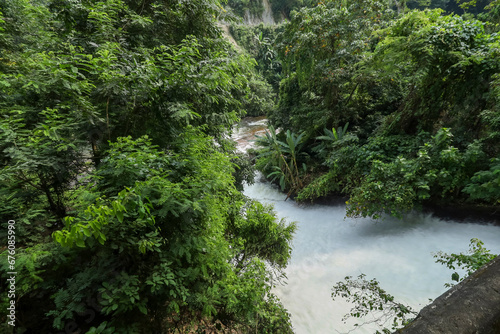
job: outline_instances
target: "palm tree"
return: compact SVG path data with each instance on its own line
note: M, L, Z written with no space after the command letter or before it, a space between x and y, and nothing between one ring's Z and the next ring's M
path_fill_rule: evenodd
M301 173L298 162L299 158L306 155L302 150L305 132L298 135L288 130L286 132L285 142L278 139L275 130L273 126L269 126L269 132L266 131L265 137L257 136L256 144L263 148L256 159L265 159L266 163L264 169L271 167L272 172L266 176L273 181L278 180L282 190L289 189L287 198L302 188L303 184L301 178ZM302 170L304 171L308 168L302 162Z

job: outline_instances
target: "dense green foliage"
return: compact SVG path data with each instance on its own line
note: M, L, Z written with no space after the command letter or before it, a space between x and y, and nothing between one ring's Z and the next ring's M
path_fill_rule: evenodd
M279 91L279 85L282 78L281 74L282 70L281 62L278 59L277 51L275 51L274 44L276 36L281 29L281 26L276 26L264 25L262 23L256 26L234 25L230 26L230 32L238 44L252 57L256 60L257 64L256 69L260 73L267 83L269 83L273 89L273 92L277 95ZM267 112L266 114L271 114L271 112Z
M347 216L380 218L383 214L398 216L428 202L469 203L481 205L499 206L500 190L498 179L500 99L498 82L500 73L500 38L493 23L484 22L493 19L499 4L493 2L479 20L446 14L440 9L433 10L394 12L389 4L370 0L358 0L353 2L325 1L292 13L291 20L280 29L276 48L283 67L278 106L269 116L272 125L282 130L275 136L277 141L285 142L287 136L302 136L301 148L307 168L294 180L285 178L283 187L297 194L297 200L310 200L331 194L351 197L347 207ZM279 162L270 155L261 154L257 166L267 172L273 168L283 169Z
M290 243L296 225L278 220L271 208L245 198L237 189L243 181L252 179L248 164L235 154L228 133L247 108L260 109L269 100L254 83L255 63L249 56L239 53L223 37L217 23L221 19L231 20L217 0L131 2L119 0L93 1L43 1L16 0L0 2L0 185L2 240L6 240L7 220L16 220L16 332L159 333L220 330L267 333L290 333L291 329L288 314L270 290L290 258ZM2 267L2 289L6 283L7 267ZM4 311L9 300L2 293L1 306ZM2 247L2 266L8 252ZM2 332L7 319L2 311Z
M257 168L266 172L268 177L272 177L272 180L278 180L282 190L288 189L288 196L292 195L299 189L303 188L302 177L307 168L306 164L303 161L304 152L302 152L303 140L303 133L297 136L288 130L286 134L285 140L282 141L277 138L274 127L270 126L269 132L266 131L265 136L257 136L256 144L264 148L259 152L258 159Z
M401 14L414 9L424 10L425 9L435 9L439 8L450 14L477 15L484 17L485 12L487 12L495 5L496 1L486 0L473 0L471 1L461 0L397 0L387 2L387 6ZM323 2L322 1L306 0L268 0L271 6L275 21L279 22L285 19L290 19L292 11L298 11L304 7L313 7ZM262 0L227 0L228 7L232 9L237 16L244 17L246 11L256 17L260 16L264 9Z
M271 121L277 125L295 131L304 130L311 134L320 133L325 127L329 129L348 122L358 121L364 111L367 97L356 93L364 85L374 85L363 78L354 76L355 65L362 58L362 52L369 47L367 39L371 31L382 22L382 4L368 1L351 2L346 6L340 2L328 1L311 8L305 8L293 15L290 23L285 24L284 32L279 39L279 51L286 77L281 83L279 105L276 113L270 115Z

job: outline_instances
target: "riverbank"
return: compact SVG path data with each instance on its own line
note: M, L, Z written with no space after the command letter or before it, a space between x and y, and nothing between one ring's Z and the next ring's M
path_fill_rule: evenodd
M446 220L453 220L459 222L468 222L473 221L476 223L492 224L496 226L500 226L500 207L485 206L481 206L466 204L458 204L454 205L448 204L441 204L437 203L435 204L427 204L421 210L426 213L431 213L438 218Z
M428 203L421 206L421 208L416 208L415 211L419 211L423 213L430 214L440 219L447 221L452 220L456 222L467 222L474 221L474 223L483 224L489 224L497 226L500 226L500 208L491 206L482 206L467 204L450 204L436 203L434 204ZM331 195L318 198L310 202L300 202L299 204L305 206L319 204L333 206L344 205L350 199L347 196Z
M459 202L456 203L443 201L435 201L422 204L415 204L415 211L431 214L443 220L451 220L459 222L465 222L474 221L477 223L492 224L500 227L500 207ZM255 162L256 152L253 148L253 141L256 135L263 136L267 128L267 120L264 115L259 117L248 117L243 119L236 129L234 138L238 143L238 148L250 154L250 158ZM329 195L317 198L311 201L300 202L300 205L306 206L311 204L330 205L344 205L349 200L349 196L343 196L336 194ZM289 197L294 198L295 194Z

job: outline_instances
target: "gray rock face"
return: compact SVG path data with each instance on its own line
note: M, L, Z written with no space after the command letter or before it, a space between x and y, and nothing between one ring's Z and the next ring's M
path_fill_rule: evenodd
M264 10L261 16L262 17L254 16L252 15L249 10L245 10L244 21L245 25L257 25L261 23L268 24L266 25L271 25L275 24L273 14L269 0L262 0L262 4L264 8Z
M407 326L395 333L415 334L500 334L500 256L499 256L467 278L440 296L431 304L423 308L415 320Z

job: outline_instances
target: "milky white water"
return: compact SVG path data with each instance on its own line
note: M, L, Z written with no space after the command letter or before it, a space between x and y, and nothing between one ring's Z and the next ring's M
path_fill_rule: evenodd
M286 285L278 286L274 291L291 314L295 334L321 334L345 332L351 329L354 322L344 324L341 319L351 306L341 300L332 301L331 291L336 282L343 280L345 276L357 276L362 273L367 274L367 279L376 278L384 289L398 300L409 305L418 310L445 291L444 283L449 282L452 271L440 264L436 264L433 254L439 251L459 253L468 251L470 238L480 238L493 253L500 254L500 227L483 223L447 221L425 214L415 213L401 220L390 218L377 222L367 219L345 219L345 206L307 205L299 205L290 199L285 201L286 196L267 182L260 180L253 185L245 187L244 194L261 202L273 204L279 217L297 222L298 229L293 241L293 248L291 260L285 272L288 278ZM256 130L265 120L246 120L245 126L236 134L237 138L256 132L262 132L262 127ZM377 327L372 325L355 330L350 333L373 333ZM240 139L240 145L249 146L245 136L245 140Z

